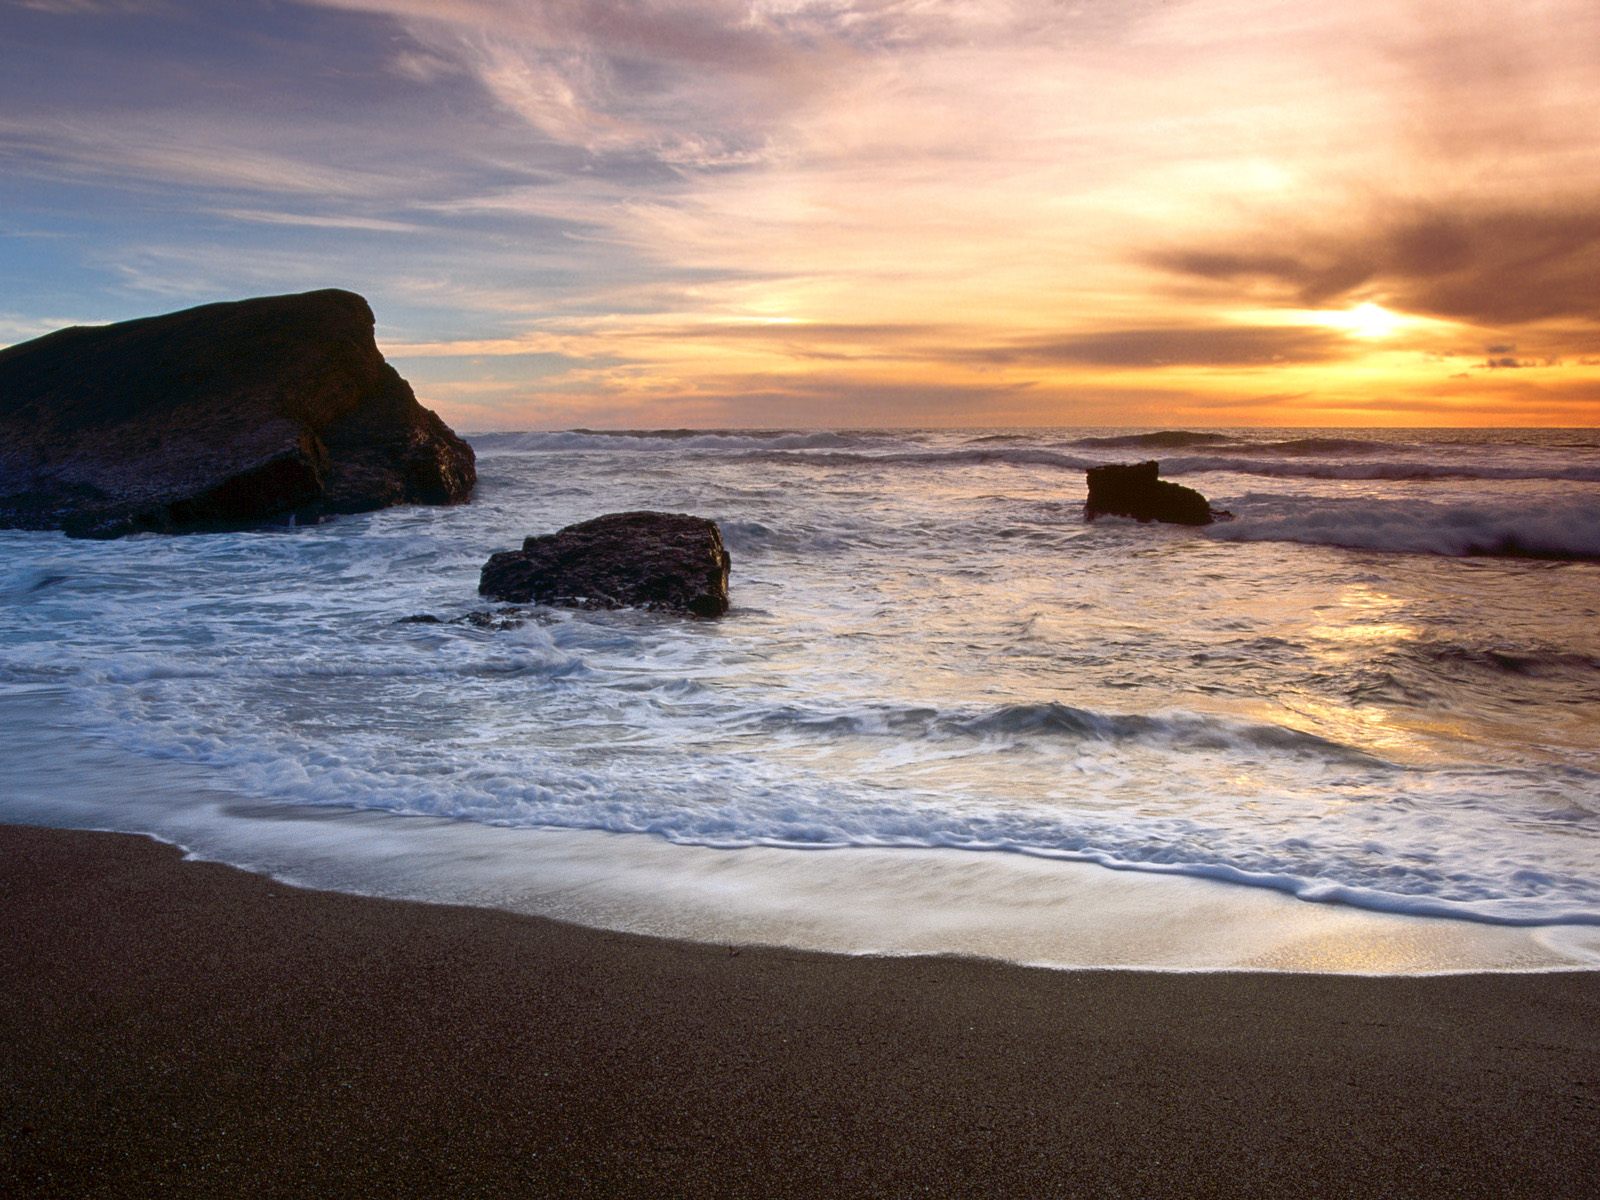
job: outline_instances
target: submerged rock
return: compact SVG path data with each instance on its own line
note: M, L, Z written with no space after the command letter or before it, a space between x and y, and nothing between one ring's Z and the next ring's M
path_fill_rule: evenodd
M1155 460L1137 464L1110 464L1087 469L1088 497L1084 516L1090 520L1102 515L1130 516L1142 522L1157 521L1189 525L1206 525L1227 514L1214 511L1204 496L1196 490L1159 480L1159 465Z
M566 527L554 534L527 538L521 550L493 554L482 569L479 593L503 601L594 608L634 607L712 617L727 612L730 558L714 521L683 514L631 512L608 515Z
M72 327L0 352L0 527L63 529L71 535L109 537L140 531L173 532L246 527L274 520L307 519L409 503L450 504L466 501L475 482L474 452L416 397L375 346L373 314L364 299L348 291L327 290L209 305L171 314L97 327Z
M418 614L399 619L396 624L439 625L450 625L474 628L491 632L502 632L520 628L528 621L525 612L513 608L497 611L475 610L448 619L432 614Z

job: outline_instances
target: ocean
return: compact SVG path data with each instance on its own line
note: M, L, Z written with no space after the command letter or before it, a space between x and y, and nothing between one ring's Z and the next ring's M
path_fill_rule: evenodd
M0 707L13 733L0 819L143 832L288 880L378 894L500 905L616 928L851 950L979 953L1063 965L1429 970L1600 964L1600 430L585 431L475 435L480 487L467 507L402 509L246 533L78 542L53 534L0 530ZM693 513L717 520L732 554L731 613L713 622L637 612L509 611L475 595L487 555L575 521L631 508ZM1083 519L1086 466L1151 458L1234 518L1202 529Z

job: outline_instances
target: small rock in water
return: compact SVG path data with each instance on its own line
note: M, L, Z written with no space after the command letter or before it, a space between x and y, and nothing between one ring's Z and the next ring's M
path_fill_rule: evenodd
M526 618L515 610L505 610L498 612L487 610L474 610L454 619L449 623L494 632L501 632L521 628L526 622Z
M712 617L727 612L730 559L715 521L683 514L632 512L612 514L566 527L554 534L527 538L521 550L496 553L483 566L479 594L514 603L534 603L593 609L631 607Z
M418 614L399 619L396 624L455 625L497 632L521 628L526 622L525 612L514 609L506 609L498 612L487 610L474 610L447 620L433 614Z
M1156 521L1189 525L1205 525L1231 514L1214 511L1204 496L1193 489L1159 480L1159 465L1155 460L1137 464L1111 464L1089 468L1087 472L1089 493L1084 516L1090 521L1101 515L1127 516L1143 522Z

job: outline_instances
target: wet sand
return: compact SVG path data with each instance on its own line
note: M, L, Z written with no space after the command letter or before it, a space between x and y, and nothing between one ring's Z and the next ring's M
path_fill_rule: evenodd
M1406 978L1037 970L952 958L859 958L654 940L488 910L412 904L301 890L215 864L182 863L178 851L137 837L0 826L0 1188L6 1195L443 1195L1589 1196L1600 1168L1600 972Z

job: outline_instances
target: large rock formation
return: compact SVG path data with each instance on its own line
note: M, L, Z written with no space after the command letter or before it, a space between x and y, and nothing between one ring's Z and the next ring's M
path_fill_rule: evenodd
M347 291L328 290L218 304L106 326L69 328L0 352L0 526L66 530L70 535L110 537L132 532L238 528L292 516L305 519L408 503L447 504L466 501L475 481L474 452L417 399L375 346L373 314L364 299Z
M1156 521L1190 525L1205 525L1224 515L1213 511L1205 497L1193 489L1159 480L1159 465L1155 460L1137 464L1111 464L1087 469L1088 497L1084 514L1089 521L1103 514L1131 517L1143 522Z
M526 538L521 550L493 554L482 569L479 592L492 598L517 603L535 603L586 608L636 607L711 617L728 610L729 557L715 522L689 515L652 512L629 512L609 515L566 527L554 534Z

